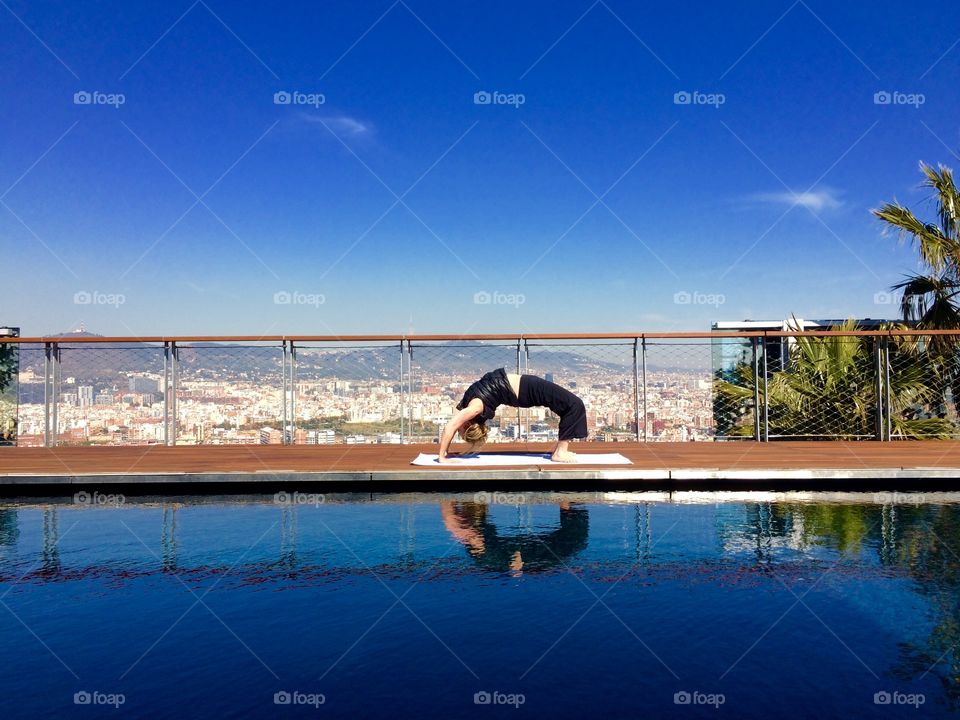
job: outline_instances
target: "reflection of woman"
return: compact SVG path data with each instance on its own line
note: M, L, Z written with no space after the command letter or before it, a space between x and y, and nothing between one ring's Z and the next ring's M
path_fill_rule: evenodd
M524 408L539 406L547 407L560 418L557 444L552 452L551 460L562 462L576 462L576 454L568 450L568 441L584 438L588 435L585 406L582 400L569 390L535 375L508 373L503 367L486 374L469 386L457 407L459 412L448 422L442 434L438 455L439 462L451 462L446 453L456 433L469 444L471 452L483 445L487 437L486 421L492 419L499 405Z
M443 501L440 506L445 528L463 545L480 566L497 572L545 569L563 564L566 560L587 546L589 524L587 509L564 502L559 505L559 527L551 531L542 533L531 533L515 536L501 536L496 527L487 517L488 506L484 503Z

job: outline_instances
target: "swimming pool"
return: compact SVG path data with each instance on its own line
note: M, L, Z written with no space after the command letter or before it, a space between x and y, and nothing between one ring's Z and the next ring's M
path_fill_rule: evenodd
M130 498L88 492L57 500L6 502L0 508L0 679L5 718L49 716L218 717L340 717L647 716L767 718L785 711L820 717L952 716L960 693L960 494L520 493L418 494L377 497L296 493L236 498Z

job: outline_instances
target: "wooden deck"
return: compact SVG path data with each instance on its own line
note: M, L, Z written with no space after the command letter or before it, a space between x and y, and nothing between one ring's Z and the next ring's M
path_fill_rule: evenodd
M285 446L277 445L0 448L0 485L9 490L34 486L107 484L156 486L177 485L277 483L397 482L424 483L446 489L461 486L464 481L495 481L524 482L579 481L587 484L608 481L634 482L646 487L674 487L685 482L709 486L724 481L767 487L790 485L849 487L852 481L883 481L908 490L919 486L960 487L960 441L884 442L754 442L713 443L581 443L574 448L580 453L621 452L634 463L628 466L578 464L487 468L423 467L409 465L419 452L436 452L436 445L363 445ZM498 451L546 452L550 445L530 443L487 446Z

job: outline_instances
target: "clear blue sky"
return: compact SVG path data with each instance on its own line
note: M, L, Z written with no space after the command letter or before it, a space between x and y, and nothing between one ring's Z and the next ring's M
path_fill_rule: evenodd
M929 215L917 161L956 165L960 138L960 7L954 2L828 2L816 0L723 3L545 2L452 3L427 1L226 3L221 0L149 3L2 1L0 57L4 73L0 118L0 238L4 259L0 320L33 336L77 327L105 334L206 334L706 330L714 319L892 316L896 309L874 298L917 265L913 251L882 233L868 209L895 198ZM475 104L474 94L482 91L523 95L523 104ZM324 103L276 104L274 94L292 92L323 95ZM875 92L904 93L889 104L875 104ZM489 305L473 301L477 292L499 293ZM696 93L693 103L676 104L675 93ZM283 293L299 293L289 305L274 301Z

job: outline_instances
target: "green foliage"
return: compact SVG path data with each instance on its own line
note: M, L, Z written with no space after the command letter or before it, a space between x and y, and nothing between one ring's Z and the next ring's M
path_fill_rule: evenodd
M853 336L800 336L795 339L786 368L770 374L767 382L759 381L760 405L766 400L770 436L827 438L847 436L874 437L878 401L876 389L876 360L871 339ZM910 341L896 342L891 353L890 396L892 436L907 438L950 438L958 431L953 423L930 412L930 407L939 405L941 400L939 366L925 351ZM726 377L715 381L715 402L727 407L748 407L752 405L754 374L751 364L741 363ZM727 436L753 436L753 415L744 414L728 429ZM856 330L852 319L830 329L842 331Z
M932 190L931 197L935 201L937 222L923 222L910 210L896 202L887 203L872 212L903 240L909 239L918 252L923 269L920 273L906 276L904 281L892 286L893 290L902 291L901 314L904 321L914 322L920 329L960 329L960 308L957 303L957 295L960 290L960 194L956 186L951 169L941 165L937 169L921 161L920 167L925 179L921 185ZM948 346L938 348L942 351L956 347L957 337L932 340L935 350L938 344Z

